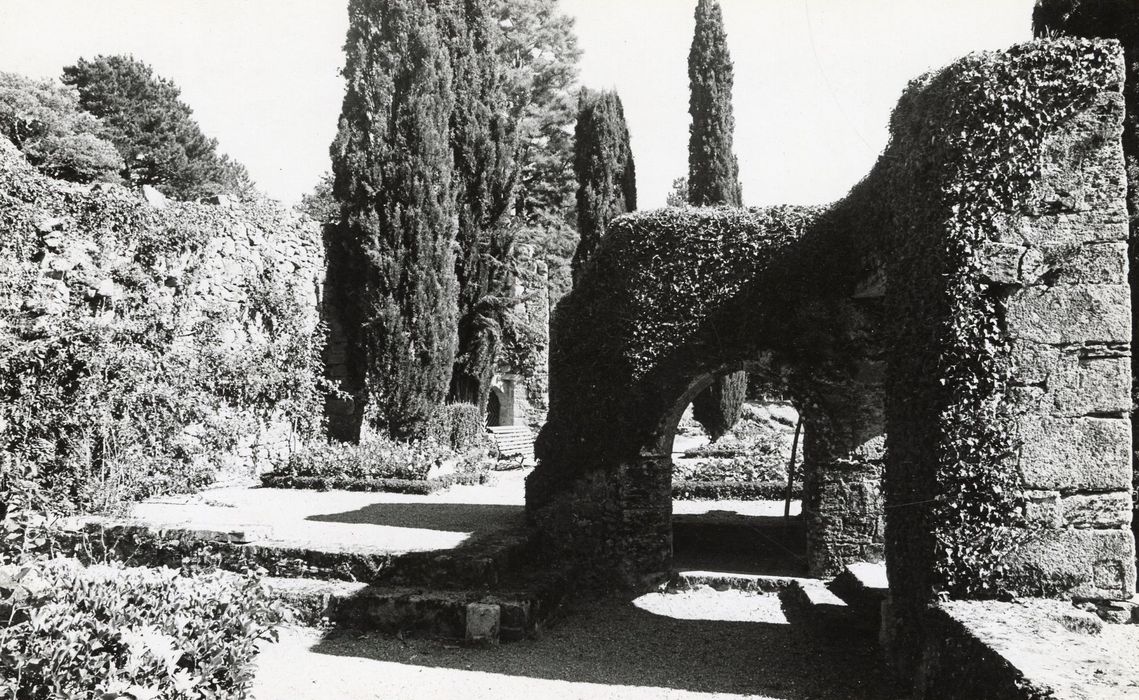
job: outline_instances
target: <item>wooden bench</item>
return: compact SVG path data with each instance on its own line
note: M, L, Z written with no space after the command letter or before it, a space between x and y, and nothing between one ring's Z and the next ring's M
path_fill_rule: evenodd
M534 454L534 445L535 437L529 427L524 425L516 425L512 426L492 426L487 428L496 447L499 460L518 459L522 465L531 464L535 461Z

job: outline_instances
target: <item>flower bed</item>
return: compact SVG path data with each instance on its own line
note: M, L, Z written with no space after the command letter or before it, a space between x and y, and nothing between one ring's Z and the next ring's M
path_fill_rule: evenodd
M268 487L328 490L379 491L418 494L429 494L457 484L476 484L485 482L488 470L484 460L486 452L480 447L462 452L433 440L403 442L384 438L373 438L357 444L339 443L315 444L293 454L285 466L261 477L262 485Z

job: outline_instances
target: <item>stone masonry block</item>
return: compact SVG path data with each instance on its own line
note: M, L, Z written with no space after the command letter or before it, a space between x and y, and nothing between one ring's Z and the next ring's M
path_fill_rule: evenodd
M1040 284L1127 284L1127 245L1123 242L1094 242L1087 244L1070 244L1030 249L1020 261L1019 280L1027 285Z
M1132 500L1129 492L1114 492L1094 494L1080 494L1064 497L1059 504L1064 520L1068 525L1075 527L1106 528L1121 528L1130 525L1132 518Z
M1025 518L1028 526L1041 527L1050 529L1062 527L1064 522L1060 504L1060 493L1056 491L1033 491L1025 491Z
M1131 427L1129 419L1094 418L1055 418L1030 415L1019 418L1017 422L1017 437L1021 444L1019 463L1027 489L1070 491L1093 490L1108 491L1129 489L1132 477L1131 466Z
M1014 384L1035 385L1040 391L1028 396L1030 405L1024 407L1032 411L1059 416L1082 416L1090 414L1125 413L1130 410L1131 369L1129 352L1103 346L1078 346L1063 348L1033 343L1015 343L1012 353L1015 368L1012 380Z
M1038 530L1029 534L1029 539L1012 554L1009 561L1014 571L1023 568L1036 584L1048 584L1061 585L1067 595L1078 597L1128 600L1134 595L1136 582L1135 547L1131 532L1126 530L1064 529L1060 530Z
M466 626L465 637L467 642L481 642L498 643L499 637L501 610L498 604L475 603L469 603L466 607Z
M1128 342L1131 336L1130 289L1125 285L1093 285L1082 284L1041 288L1028 288L1014 294L1008 302L1007 318L1009 333L1014 339L1058 345L1062 344Z

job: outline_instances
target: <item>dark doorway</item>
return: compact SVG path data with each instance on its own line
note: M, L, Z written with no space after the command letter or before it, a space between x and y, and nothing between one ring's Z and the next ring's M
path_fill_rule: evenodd
M501 414L501 402L496 391L492 391L487 402L487 417L486 422L487 426L492 427L500 426L501 422L500 418Z

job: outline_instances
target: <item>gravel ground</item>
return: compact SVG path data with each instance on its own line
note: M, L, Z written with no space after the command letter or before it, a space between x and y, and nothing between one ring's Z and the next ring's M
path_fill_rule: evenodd
M384 635L337 632L324 639L313 630L288 629L280 642L263 650L255 692L257 700L386 699L575 698L778 698L782 700L888 698L905 697L888 689L878 665L873 636L822 635L805 625L789 624L775 595L701 589L684 593L646 595L633 603L597 602L570 612L538 638L491 648L465 648L452 643L428 640L400 640Z
M425 496L398 494L232 487L208 490L198 494L157 498L135 505L129 515L154 525L200 529L268 528L270 541L321 549L404 552L456 548L472 537L515 527L524 519L524 480L530 469L496 472L491 483L477 486L456 486L442 492ZM759 501L674 501L675 515L759 516L782 515L783 503ZM792 514L799 513L798 502L794 502Z

